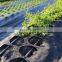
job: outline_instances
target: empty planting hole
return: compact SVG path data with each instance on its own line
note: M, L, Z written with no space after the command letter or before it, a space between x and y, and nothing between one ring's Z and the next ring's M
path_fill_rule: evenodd
M10 62L28 62L23 58L16 58L9 61Z
M14 36L11 40L10 38L10 43L17 38L18 38L18 36Z
M42 38L41 38L37 36L33 36L29 38L28 41L29 43L34 45L35 43L35 45L40 46L42 43Z
M5 44L0 47L0 52L5 49L8 45Z
M22 56L29 57L31 57L36 50L37 52L37 49L35 47L31 46L22 46L21 48L20 46L19 52L20 52Z
M20 45L23 43L24 43L24 39L23 38L18 36L14 36L10 41L10 43L13 42L12 44L15 44L19 46Z

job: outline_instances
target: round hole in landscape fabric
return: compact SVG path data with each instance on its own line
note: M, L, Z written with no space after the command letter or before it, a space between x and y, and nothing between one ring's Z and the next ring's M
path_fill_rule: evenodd
M10 62L28 62L23 58L16 58L9 61Z
M37 49L35 47L31 46L22 46L21 48L20 46L19 52L20 52L22 56L26 56L27 54L27 57L31 57L36 50L37 52Z
M14 45L18 45L18 46L21 45L22 43L24 43L24 39L22 37L19 37L19 36L14 36L12 39L10 39L10 43L13 42L12 44L14 44ZM15 41L14 40L15 40ZM14 41L14 42L13 42Z
M0 51L4 50L4 49L9 45L5 44L0 47Z
M33 37L29 38L28 42L34 45L34 44L38 46L40 46L42 43L42 38L41 38L37 36L31 36Z

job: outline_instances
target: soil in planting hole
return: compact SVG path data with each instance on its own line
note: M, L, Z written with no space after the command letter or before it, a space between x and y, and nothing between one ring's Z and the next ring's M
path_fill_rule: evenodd
M10 41L10 43L13 42L12 44L19 46L23 43L24 43L24 39L23 38L18 36L14 36Z
M23 58L16 58L9 61L10 62L28 62Z
M21 48L20 46L19 52L20 52L22 56L29 57L31 57L36 50L37 52L37 49L35 47L31 46L22 46Z
M29 43L34 45L35 43L35 45L40 46L42 43L42 38L41 38L37 36L33 36L29 38L28 41Z

